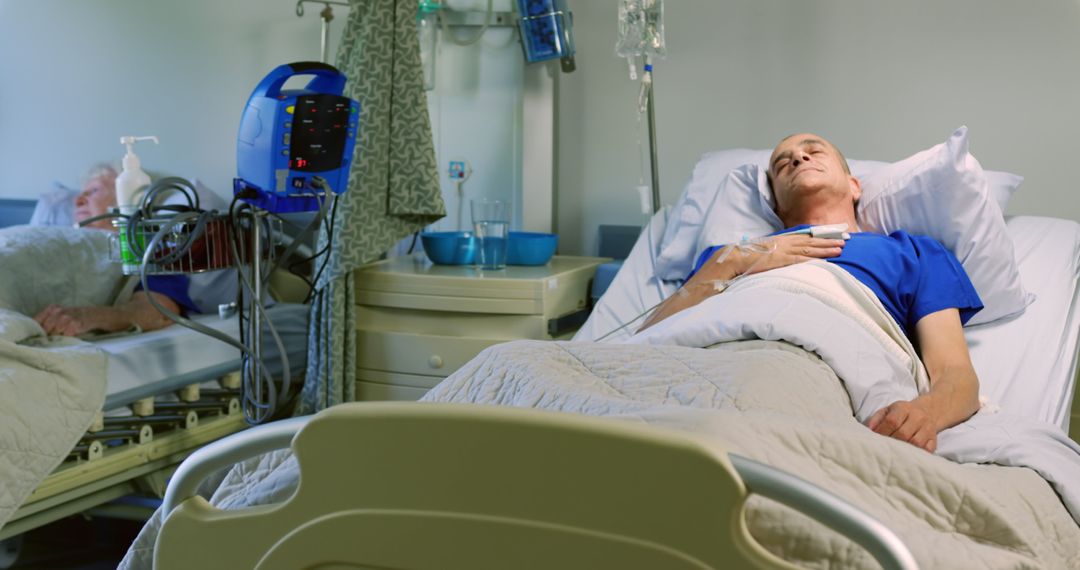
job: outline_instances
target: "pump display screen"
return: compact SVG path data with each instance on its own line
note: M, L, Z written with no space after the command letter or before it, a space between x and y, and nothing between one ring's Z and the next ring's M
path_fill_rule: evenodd
M321 95L306 95L297 98L294 113L289 166L291 170L307 172L321 172L336 169L341 166L347 135L350 129L350 99L341 96L325 94Z

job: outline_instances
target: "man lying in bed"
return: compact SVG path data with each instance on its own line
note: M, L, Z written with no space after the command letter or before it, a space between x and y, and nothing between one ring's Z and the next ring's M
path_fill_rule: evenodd
M730 281L739 275L757 273L815 259L823 259L841 266L872 290L919 350L930 380L930 391L910 401L897 401L873 414L867 424L872 430L933 452L937 445L937 434L970 418L979 408L978 383L961 326L983 306L974 288L956 257L933 239L898 231L888 236L859 232L854 208L861 194L860 181L851 174L845 158L833 144L813 134L796 134L783 139L773 151L767 171L776 202L776 212L786 228L769 242L770 253L748 251L743 255L726 255L722 245L705 250L687 279L680 294L672 295L647 318L642 330L719 292L713 283ZM845 224L854 230L850 240L817 238L797 232L813 225Z
M110 332L124 331L136 325L143 331L157 330L173 323L150 303L150 295L161 305L175 313L182 314L199 311L188 293L189 280L185 275L170 276L152 276L148 278L149 291L143 291L140 284L129 300L113 306L70 307L58 304L49 305L34 317L48 334L75 336L93 331ZM81 193L75 197L74 219L78 223L103 215L116 205L115 182L118 173L111 166L103 165L91 169ZM88 223L83 227L101 230L114 230L109 219L100 219Z

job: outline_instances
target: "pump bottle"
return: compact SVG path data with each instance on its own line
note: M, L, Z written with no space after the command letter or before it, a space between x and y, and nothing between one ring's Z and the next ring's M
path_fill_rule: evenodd
M133 146L136 141L151 140L156 144L160 143L156 136L146 136L142 137L130 136L122 136L119 141L126 146L127 150L122 161L122 171L115 181L116 201L121 214L130 215L137 209L143 194L151 182L150 178L141 168L141 162L133 150Z

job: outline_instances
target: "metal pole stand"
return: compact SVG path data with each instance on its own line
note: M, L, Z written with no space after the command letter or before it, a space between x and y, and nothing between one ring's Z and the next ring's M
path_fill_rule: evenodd
M255 208L251 213L250 242L250 254L252 283L252 293L246 296L244 310L248 317L248 324L245 344L250 352L242 353L243 389L253 391L250 396L246 394L243 399L245 416L252 423L263 423L273 411L269 395L263 392L262 349L262 331L263 289L262 260L263 238L262 231L267 212ZM273 386L268 386L268 390L273 390Z

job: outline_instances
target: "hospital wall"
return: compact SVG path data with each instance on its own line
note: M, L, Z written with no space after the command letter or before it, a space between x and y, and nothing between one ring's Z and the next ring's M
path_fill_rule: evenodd
M703 152L732 147L770 148L786 134L810 130L831 139L851 158L897 160L944 140L959 125L969 126L972 151L986 169L1013 171L1026 177L1006 213L1047 215L1080 220L1080 180L1075 174L1080 126L1080 1L1017 2L1010 0L724 0L669 0L666 5L667 58L656 63L656 112L662 202L674 203L690 176L693 165ZM638 137L647 150L647 140L637 121L638 83L630 81L625 61L615 56L617 0L573 1L578 71L559 76L557 102L557 217L562 253L596 254L598 224L645 224L634 188L640 179Z
M62 0L0 0L0 194L2 198L34 199L57 182L76 188L88 167L100 161L118 161L123 152L120 135L159 135L161 146L143 145L138 149L144 168L201 180L220 195L228 197L235 172L236 135L243 106L257 82L277 64L320 58L321 4L307 3L304 17L295 15L296 0L102 0L90 2ZM451 218L441 223L448 228L457 226L458 190L446 177L446 162L454 157L469 160L474 174L464 187L466 199L479 195L513 197L520 191L522 65L521 50L509 28L491 29L480 42L466 48L440 41L436 87L428 96L444 193ZM335 5L329 52L333 60L349 8ZM464 9L481 2L454 0L455 6ZM468 37L470 29L462 28L456 34ZM508 9L507 0L495 9Z

